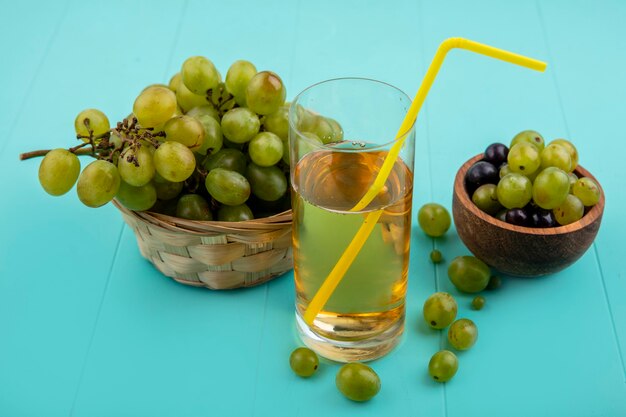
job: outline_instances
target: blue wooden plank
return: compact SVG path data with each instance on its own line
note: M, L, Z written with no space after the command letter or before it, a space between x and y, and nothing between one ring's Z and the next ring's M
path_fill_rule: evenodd
M251 415L253 410L251 401L235 401L242 396L249 398L257 382L254 378L258 359L258 342L260 338L267 288L263 286L244 290L223 291L219 292L185 286L165 277L140 256L132 231L126 227L98 325L75 406L74 416L101 416L122 415L137 416L160 415ZM102 401L105 397L115 401Z
M544 415L620 415L626 412L623 379L597 262L591 250L575 265L563 272L541 279L508 279L500 292L486 294L487 308L477 313L468 309L472 297L459 294L460 314L476 321L481 333L478 343L473 349L460 355L460 370L454 381L447 386L447 415L452 416L498 415L504 413L511 416ZM554 79L549 73L542 75L459 51L451 53L429 98L429 126L435 200L449 202L456 168L492 141L508 142L517 131L530 128L540 130L548 140L569 134L565 124ZM542 59L549 58L538 13L535 4L491 2L476 4L449 2L445 4L429 3L425 8L427 17L424 33L432 55L437 42L450 35L463 36ZM448 258L469 252L452 233L440 245ZM439 288L457 295L441 266ZM583 15L584 9L569 7L570 13ZM533 401L519 402L520 391ZM559 67L559 61L553 58L548 68ZM555 45L566 49L567 42L562 40ZM515 29L523 22L523 36ZM475 400L487 393L489 401ZM573 300L586 299L584 307ZM571 69L580 77L579 69Z
M590 169L603 186L607 200L602 226L595 243L595 254L601 266L600 270L616 337L615 342L621 355L621 364L626 382L626 304L623 300L623 295L626 291L626 268L623 263L623 237L626 233L626 225L622 219L626 196L624 192L624 176L620 168L626 145L620 137L622 122L626 109L623 98L626 93L626 80L623 75L626 62L626 44L623 33L623 23L626 19L626 3L618 1L604 1L593 5L580 3L576 13L572 13L565 2L538 3L551 55L558 64L554 70L566 127L568 132L577 145L581 155L581 163ZM584 31L567 30L571 25L585 27ZM558 48L563 44L575 44L577 48Z
M25 107L27 100L33 92L33 86L58 32L69 4L69 0L59 4L53 3L42 3L27 1L12 4L8 7L3 7L3 23L0 29L0 48L6 66L11 69L0 80L0 90L4 92L0 98L0 137L5 138L10 137L16 125L18 116ZM4 140L0 142L0 153L1 155L8 141ZM31 13L35 6L39 12ZM33 27L37 27L36 32L29 29ZM20 43L15 43L18 38Z
M11 134L3 139L4 150L0 156L0 175L7 180L4 189L9 203L0 206L0 341L0 416L67 416L70 412L109 276L123 224L119 213L111 206L95 210L86 208L79 203L74 191L55 199L45 194L37 182L38 159L19 163L18 154L27 150L69 146L76 143L73 122L76 113L86 107L100 107L114 120L128 113L134 96L153 71L157 73L154 78L161 78L166 65L158 69L156 55L172 36L171 30L164 28L153 34L134 37L142 49L127 54L129 39L125 29L135 24L138 16L157 20L173 15L180 6L159 7L146 12L141 5L130 6L122 2L97 5L77 2L69 7L44 54L40 69L25 68L23 77L16 68L4 65L1 79L14 79L15 85L7 89L10 103L24 101ZM32 29L37 23L60 15L39 4L20 6L8 15L16 20L7 27L19 27L8 39L19 39L26 46L42 42L51 35L45 24L40 31ZM152 68L142 72L124 62L154 55ZM23 49L14 61L27 64L30 50ZM26 87L23 78L30 70L33 77L32 87ZM33 393L37 393L37 401L33 401Z

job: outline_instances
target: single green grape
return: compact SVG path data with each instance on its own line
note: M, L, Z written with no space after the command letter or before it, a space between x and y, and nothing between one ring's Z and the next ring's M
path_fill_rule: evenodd
M503 222L506 222L506 212L508 211L506 208L498 212L495 216L497 219Z
M153 156L154 148L148 144L142 144L139 148L133 147L126 148L121 154L118 160L117 165L120 176L123 181L135 187L140 187L150 182L153 178L155 174L155 168L153 160Z
M204 141L205 131L202 123L195 118L187 115L181 115L181 116L170 118L165 124L164 129L165 135L165 140L179 142L194 151L198 150L202 146Z
M168 84L168 88L175 93L177 92L179 86L182 82L182 77L180 72L178 72L172 76Z
M563 203L557 207L553 209L553 213L556 221L561 225L566 225L575 222L579 220L583 217L584 213L584 206L580 199L572 194L568 194L567 197Z
M289 361L291 368L295 374L301 377L307 378L313 375L317 370L319 366L319 360L317 354L309 348L301 347L296 349L291 353Z
M480 310L484 307L485 303L485 298L481 296L478 296L474 297L471 303L473 309L476 310Z
M254 137L249 143L248 149L248 153L252 161L256 164L260 166L266 167L274 165L282 159L283 153L283 143L279 137L273 133L269 132L261 132Z
M245 154L238 149L228 148L224 148L217 152L207 157L203 162L203 166L208 172L215 168L223 168L229 170L236 171L244 176L247 168L247 160Z
M185 115L197 118L200 116L208 116L212 118L219 123L220 121L220 117L217 109L207 102L206 104L199 106L194 107L187 111Z
M77 188L77 193L79 198L82 203L89 207L99 207L107 203L113 199L119 190L120 184L120 178L117 167L113 163L102 160L97 160L92 162L83 170L78 179Z
M439 204L435 203L426 203L418 210L418 222L420 227L428 236L435 237L442 236L449 228L451 224L451 218L449 213L446 208Z
M219 221L223 221L234 222L250 220L254 218L253 212L248 205L244 203L240 205L235 206L223 205L218 209L217 217Z
M205 95L207 91L216 87L220 83L221 78L219 73L212 62L207 58L200 56L192 56L185 60L182 66L181 71L182 81L187 88L193 93L197 95Z
M166 180L157 173L155 173L155 177L153 183L157 194L157 198L161 200L169 200L173 199L178 196L181 192L183 188L184 184L183 182L173 182Z
M566 148L560 145L556 144L549 144L541 153L541 168L544 169L548 167L555 167L559 168L567 173L573 171L571 158L570 154Z
M314 116L312 125L310 126L308 131L314 134L321 139L324 144L335 142L337 140L335 137L335 130L329 120L322 116Z
M215 168L210 171L207 176L205 182L206 189L214 199L223 204L235 206L243 204L249 197L251 191L250 184L246 178L237 172L228 170L221 168Z
M333 130L333 133L334 141L339 141L343 140L344 134L342 126L335 120L327 117L326 119L330 124Z
M262 71L253 76L246 87L246 103L247 107L257 114L264 115L270 114L275 112L284 104L286 95L286 90L282 81L278 75L270 71Z
M254 195L260 199L266 201L275 201L282 197L287 192L287 180L284 173L276 166L264 167L259 166L252 162L248 166L245 175L249 182Z
M509 151L507 159L508 166L512 172L527 175L534 173L540 167L541 163L540 153L534 145L525 142L521 142L514 145Z
M175 114L177 102L176 96L170 89L163 87L150 87L139 94L134 103L133 108L133 113L137 119L139 124L144 128L154 127L166 122Z
M490 277L490 272L489 268L484 262L473 256L458 256L450 264L448 270L448 275L451 281L459 291L470 293L476 293L485 289L488 284Z
M488 290L495 290L501 287L502 283L502 281L500 277L495 275L492 275L489 279L489 281L486 288Z
M512 140L509 148L512 148L515 144L520 143L529 143L535 146L540 153L545 147L545 141L541 134L535 131L531 130L526 130L517 134Z
M265 131L274 133L282 140L287 140L288 138L289 127L288 116L289 110L289 106L283 105L275 112L267 115L263 117L262 121L262 125Z
M127 184L125 181L121 181L116 197L119 202L127 208L134 211L144 211L149 209L157 202L157 195L154 183L148 183L138 187Z
M515 208L522 208L529 203L532 197L532 183L526 176L512 172L499 180L496 191L499 202L508 209Z
M533 185L533 200L535 204L544 209L552 209L562 204L569 192L570 186L570 182L568 174L564 171L555 167L549 167L542 170L536 178Z
M195 94L186 87L181 78L178 83L176 87L176 92L175 94L178 105L185 112L186 112L196 107L200 107L204 106L211 105L208 100L206 94L200 95Z
M571 173L568 173L570 188L570 194L573 190L573 187L576 182L577 182L578 178L578 176L573 172L569 172Z
M500 211L504 207L500 203L497 196L497 186L494 184L483 184L477 189L472 196L472 200L477 207L487 214L494 215Z
M438 329L443 329L453 322L457 314L458 307L456 301L449 293L443 292L436 292L429 297L425 302L423 306L423 316L425 321L431 328Z
M104 134L110 130L110 123L106 115L102 111L95 109L87 109L80 112L75 119L74 125L76 134L79 135L84 142L89 142L90 130L93 132L93 138Z
M513 173L513 172L509 166L508 163L503 163L505 164L502 164L499 170L499 177L502 178L508 174Z
M428 372L433 379L438 382L446 382L453 378L458 369L458 360L456 356L453 352L447 350L443 350L434 354L429 361Z
M54 149L47 153L40 164L38 175L39 181L45 191L49 194L55 196L59 196L68 192L75 185L80 173L80 161L76 155L64 149Z
M189 178L195 170L196 161L192 151L181 143L170 141L166 141L157 148L153 156L154 164L157 172L165 179L172 182L182 182Z
M336 385L340 392L350 400L360 402L367 401L374 397L380 391L381 385L380 378L373 369L366 365L361 363L349 363L342 366L339 370L336 376Z
M256 75L257 71L256 67L251 62L244 60L237 60L228 69L225 79L225 84L227 89L234 97L238 105L244 107L246 106L246 88L252 78Z
M214 220L208 202L203 197L197 194L187 194L180 197L176 207L176 217L192 220L205 221L209 221Z
M572 192L574 196L578 197L584 206L593 206L599 202L600 196L600 189L598 185L595 181L588 177L582 177L576 181L572 188Z
M239 107L230 110L222 116L221 125L223 135L229 140L236 143L244 143L250 141L259 132L260 126L260 122L258 117L251 109Z
M441 263L443 260L443 256L441 252L439 250L435 249L431 251L430 256L431 261L436 264Z
M474 322L469 319L463 318L453 322L448 331L448 340L451 346L458 350L466 350L472 347L475 343L478 337L478 330Z
M578 165L579 157L577 149L571 142L565 139L555 139L549 143L559 145L563 147L567 150L570 155L571 161L571 170L573 171Z
M194 150L194 152L201 155L214 154L221 150L223 146L223 136L220 123L210 116L205 114L194 116L202 125L204 130L204 139L202 145L198 148Z

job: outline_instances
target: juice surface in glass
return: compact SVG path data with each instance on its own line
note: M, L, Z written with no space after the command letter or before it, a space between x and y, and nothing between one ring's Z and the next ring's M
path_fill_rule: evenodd
M383 151L341 152L326 148L308 153L295 166L292 199L294 218L293 225L294 267L298 321L307 343L324 356L341 361L366 360L381 356L394 347L403 330L408 267L411 218L412 173L399 158L382 191L363 211L350 211L370 187L387 153ZM361 250L311 326L303 329L302 317L311 300L354 236L368 213L375 210L383 210L382 215Z

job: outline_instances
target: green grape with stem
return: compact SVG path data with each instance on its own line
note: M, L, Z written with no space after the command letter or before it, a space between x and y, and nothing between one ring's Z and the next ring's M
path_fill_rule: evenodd
M96 138L109 132L110 127L110 123L106 115L102 111L95 109L85 109L79 113L75 119L74 125L77 136L85 142L89 142L89 137Z
M193 93L197 95L205 95L207 91L216 87L221 80L220 74L210 60L201 56L193 56L185 60L181 69L181 75L182 81L186 88Z
M144 144L140 146L129 146L122 152L117 162L118 171L123 181L135 187L140 187L150 182L154 176L155 172L155 168L153 160L154 147L149 144Z

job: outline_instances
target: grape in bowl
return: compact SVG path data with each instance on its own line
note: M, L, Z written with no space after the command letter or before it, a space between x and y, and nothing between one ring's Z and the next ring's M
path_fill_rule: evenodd
M510 224L488 214L476 206L466 188L465 179L468 170L485 155L480 154L467 161L457 172L454 184L452 209L454 222L460 238L474 255L495 269L507 274L519 276L539 276L553 273L563 269L572 264L584 254L594 240L601 223L605 200L601 188L599 201L579 220L564 226L541 228ZM573 172L579 177L587 177L599 185L598 181L583 167L579 166Z

